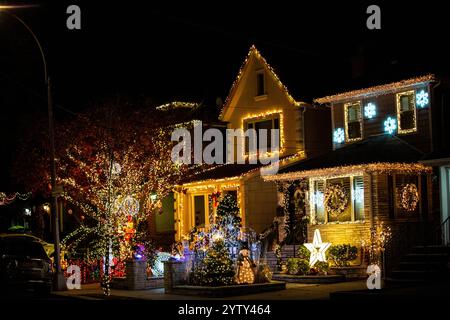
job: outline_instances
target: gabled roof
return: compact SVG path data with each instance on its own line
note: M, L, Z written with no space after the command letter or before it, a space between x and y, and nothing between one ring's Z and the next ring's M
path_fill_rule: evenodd
M190 183L203 181L207 180L230 179L234 178L238 178L263 166L260 164L225 164L223 165L218 165L193 174L185 179L184 179L183 183Z
M347 171L347 169L358 170L373 169L381 163L390 164L394 164L405 169L421 169L416 164L424 155L423 153L401 139L395 136L385 134L376 136L369 137L363 140L343 147L314 158L303 160L289 166L281 169L278 174L268 177L267 180L290 180L302 177L309 177L320 173L329 174ZM407 164L404 166L400 166L398 164Z
M301 103L295 100L289 92L286 86L282 83L274 69L272 68L261 54L254 45L252 45L243 63L240 68L237 76L223 105L219 115L219 119L222 119L225 111L228 107L237 89L246 70L249 63L250 58L254 55L258 60L260 60L269 73L273 78L280 88L280 89L284 91L289 101L297 106Z
M386 84L379 85L357 90L349 91L337 94L314 99L313 101L320 104L327 103L338 102L351 99L356 99L365 98L382 95L397 91L406 88L413 86L427 83L435 81L435 74L429 74L422 76L408 79L390 83Z
M247 175L255 172L260 170L261 168L270 166L270 165L258 163L256 164L251 164L247 163L243 164L229 163L231 164L225 164L215 165L205 169L201 171L195 171L190 175L183 179L182 184L186 184L202 182L210 180L222 180L224 179L228 180L241 178ZM295 154L283 157L278 160L278 165L281 167L287 166L296 161L305 157L305 152L300 152Z

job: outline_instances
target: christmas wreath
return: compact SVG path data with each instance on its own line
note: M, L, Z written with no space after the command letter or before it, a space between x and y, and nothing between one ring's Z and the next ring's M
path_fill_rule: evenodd
M416 210L419 200L419 193L416 185L412 183L408 183L402 187L400 195L400 202L401 208L402 208L408 212L411 212Z
M342 184L332 184L327 186L325 194L324 202L326 211L333 217L337 217L343 212L344 212L347 206L349 200L349 196L347 191Z

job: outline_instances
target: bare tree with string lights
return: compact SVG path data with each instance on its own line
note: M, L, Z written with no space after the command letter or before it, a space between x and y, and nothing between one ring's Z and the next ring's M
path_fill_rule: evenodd
M172 143L169 138L172 131L171 120L163 117L159 111L143 105L138 106L118 101L113 103L103 103L76 117L59 128L58 161L58 183L65 188L61 196L71 205L78 208L87 218L82 221L81 225L64 239L63 243L66 249L75 250L80 246L88 247L89 259L104 259L104 270L102 281L105 294L109 294L110 270L110 255L122 261L135 257L137 247L141 252L148 235L146 226L149 216L161 208L161 201L172 189L187 169L185 166L173 163L170 156ZM38 176L30 177L30 185L37 186L45 190L48 173L43 169ZM36 167L41 164L36 160Z

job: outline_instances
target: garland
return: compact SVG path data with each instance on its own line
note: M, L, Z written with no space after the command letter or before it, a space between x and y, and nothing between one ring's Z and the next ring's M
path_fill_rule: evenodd
M412 212L416 210L419 200L419 195L418 190L416 185L412 183L407 183L409 184L404 185L401 190L400 199L401 203L400 204L401 208L407 211L408 212Z
M17 192L8 196L6 193L2 192L0 192L0 205L7 205L11 203L16 199L18 199L24 201L31 197L31 192L29 192L25 194L21 194Z
M339 216L343 212L344 212L347 207L348 201L349 201L349 197L348 193L344 187L340 184L330 184L326 189L324 201L326 212L330 214L330 216L335 217Z

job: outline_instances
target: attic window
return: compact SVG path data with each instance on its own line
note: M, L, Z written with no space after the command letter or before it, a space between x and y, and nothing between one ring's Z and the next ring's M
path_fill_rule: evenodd
M257 88L256 96L262 96L266 94L265 91L265 81L264 72L262 71L258 71L256 75L256 82Z

